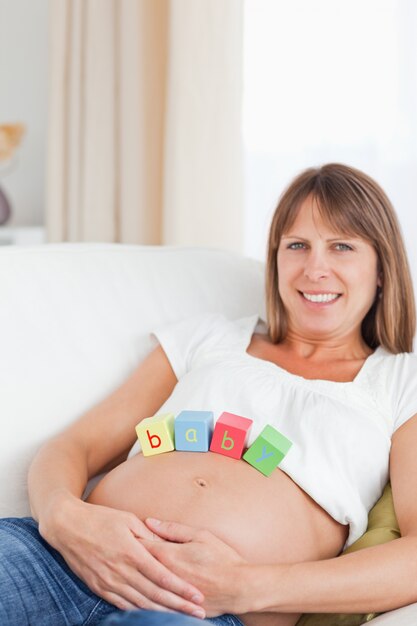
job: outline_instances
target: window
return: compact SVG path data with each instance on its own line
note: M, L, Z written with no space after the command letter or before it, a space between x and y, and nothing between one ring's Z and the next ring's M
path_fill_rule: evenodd
M279 195L294 176L306 167L335 161L358 167L376 179L389 195L399 216L413 272L417 279L417 248L414 244L414 235L417 231L417 66L417 3L410 0L303 0L246 0L244 31L244 80L243 129L245 149L246 221L245 254L265 261L268 226Z

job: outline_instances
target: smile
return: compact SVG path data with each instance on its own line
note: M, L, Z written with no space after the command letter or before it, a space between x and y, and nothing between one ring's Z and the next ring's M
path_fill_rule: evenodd
M342 294L331 293L309 294L305 292L299 292L303 299L309 302L317 304L329 304L334 302L341 297Z

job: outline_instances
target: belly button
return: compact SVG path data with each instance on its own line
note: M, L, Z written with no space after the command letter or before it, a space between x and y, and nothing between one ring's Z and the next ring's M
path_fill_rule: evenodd
M207 487L208 485L207 481L202 478L197 478L193 480L197 485L203 487Z

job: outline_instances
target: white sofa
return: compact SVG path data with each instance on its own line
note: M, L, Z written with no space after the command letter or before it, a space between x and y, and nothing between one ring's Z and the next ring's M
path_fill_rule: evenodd
M0 410L2 429L0 445L0 517L30 515L25 477L30 460L42 442L112 391L151 349L149 331L156 326L202 311L224 312L230 319L259 312L264 319L264 269L261 262L221 250L112 244L71 244L67 243L30 247L5 247L0 250ZM376 626L412 626L417 624L417 604L381 615L371 622Z

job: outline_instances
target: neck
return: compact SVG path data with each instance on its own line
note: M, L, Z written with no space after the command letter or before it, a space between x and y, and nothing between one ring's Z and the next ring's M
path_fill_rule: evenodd
M281 344L284 348L296 358L311 360L313 362L321 362L331 360L358 360L363 359L370 355L373 351L365 342L361 336L352 336L326 339L314 338L303 336L293 331L288 331L287 335Z

